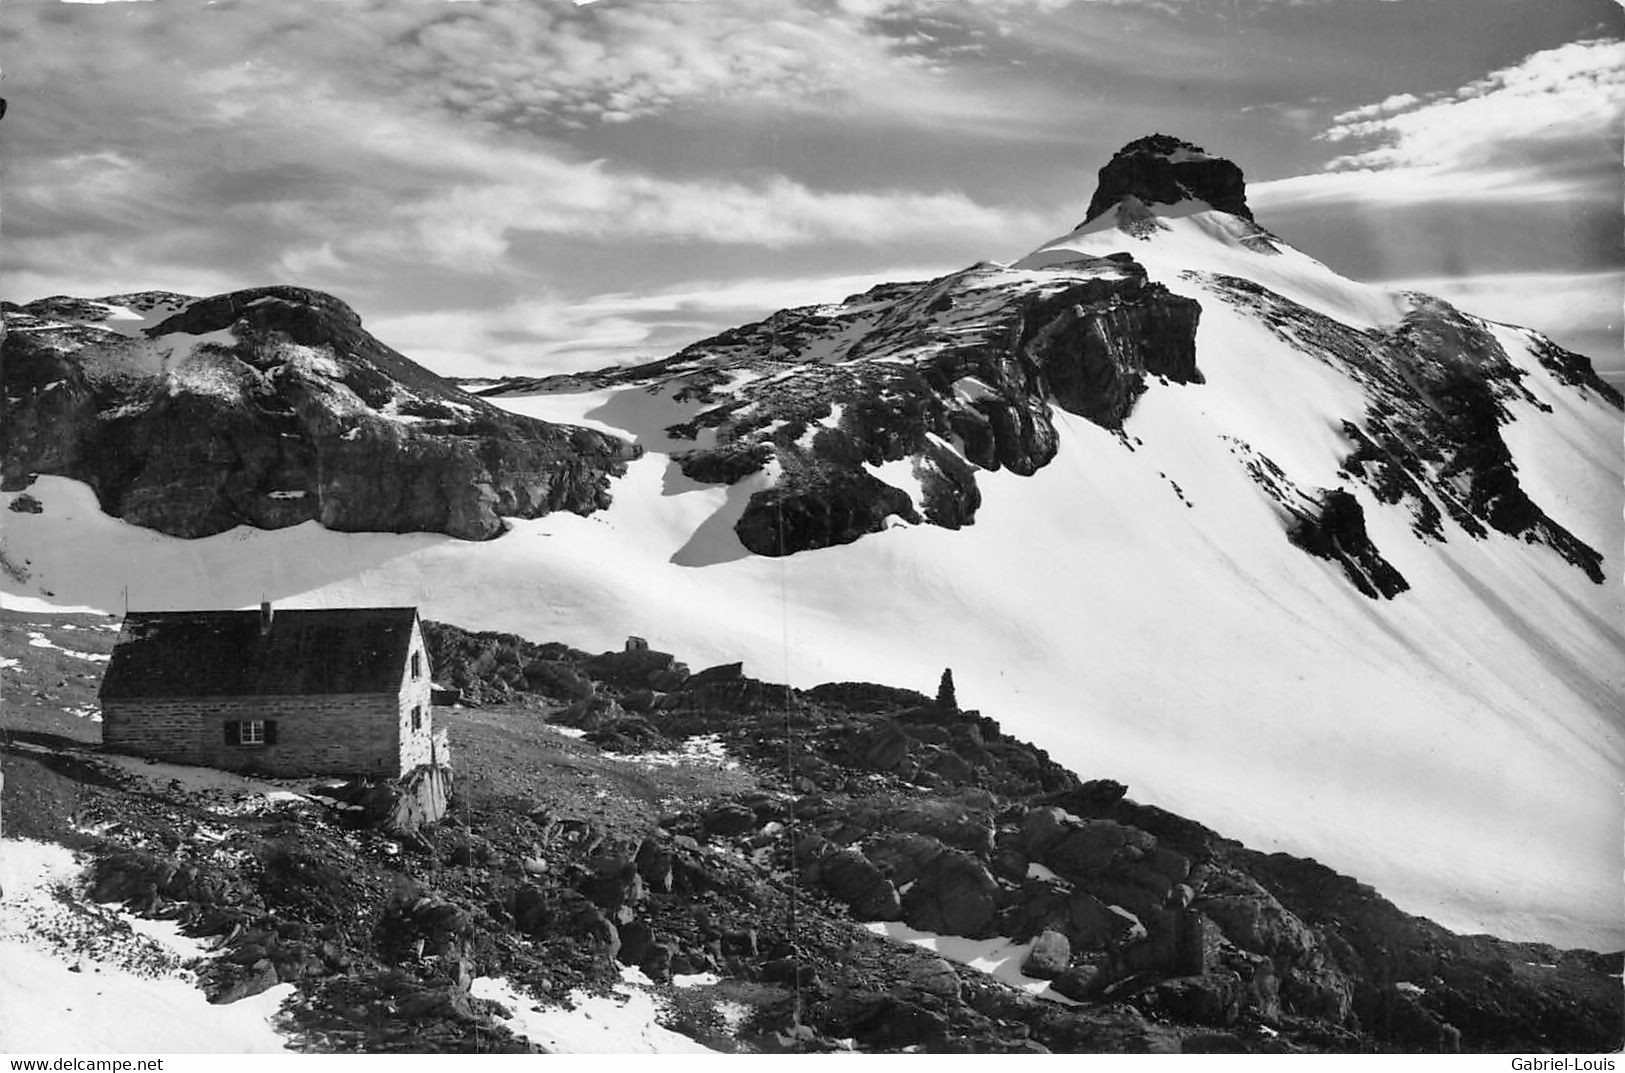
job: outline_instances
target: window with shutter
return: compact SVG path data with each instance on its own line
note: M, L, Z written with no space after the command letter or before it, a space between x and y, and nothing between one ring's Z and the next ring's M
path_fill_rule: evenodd
M240 723L238 743L244 745L261 745L266 744L265 732L266 724L264 720L248 720Z

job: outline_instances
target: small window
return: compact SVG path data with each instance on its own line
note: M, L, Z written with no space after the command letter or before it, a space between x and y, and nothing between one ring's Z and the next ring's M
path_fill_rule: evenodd
M412 710L412 727L413 731L417 731L421 730L422 720L422 705L415 705Z
M411 677L415 680L422 677L422 653L418 651L413 651L411 655Z
M265 720L244 720L239 725L239 736L238 743L244 745L266 745Z

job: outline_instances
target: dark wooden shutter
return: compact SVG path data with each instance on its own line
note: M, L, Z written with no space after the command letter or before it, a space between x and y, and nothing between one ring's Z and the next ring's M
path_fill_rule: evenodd
M240 743L240 725L238 721L228 721L223 724L224 730L224 740L227 745L235 745Z
M277 741L277 722L274 720L265 720L263 726L264 743L267 745L274 745Z

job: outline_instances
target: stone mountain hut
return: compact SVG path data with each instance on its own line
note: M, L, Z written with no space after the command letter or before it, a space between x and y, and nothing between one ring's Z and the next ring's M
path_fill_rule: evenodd
M450 766L445 736L434 732L430 705L431 673L417 610L413 607L276 610L267 602L257 611L134 612L127 615L102 685L103 741L109 749L172 762L275 775L344 774L394 778L425 766Z

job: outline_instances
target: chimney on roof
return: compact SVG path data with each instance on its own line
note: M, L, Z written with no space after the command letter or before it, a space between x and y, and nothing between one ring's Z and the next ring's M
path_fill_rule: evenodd
M260 606L260 631L262 636L267 636L271 629L273 618L273 611L271 602L268 600L263 600Z

